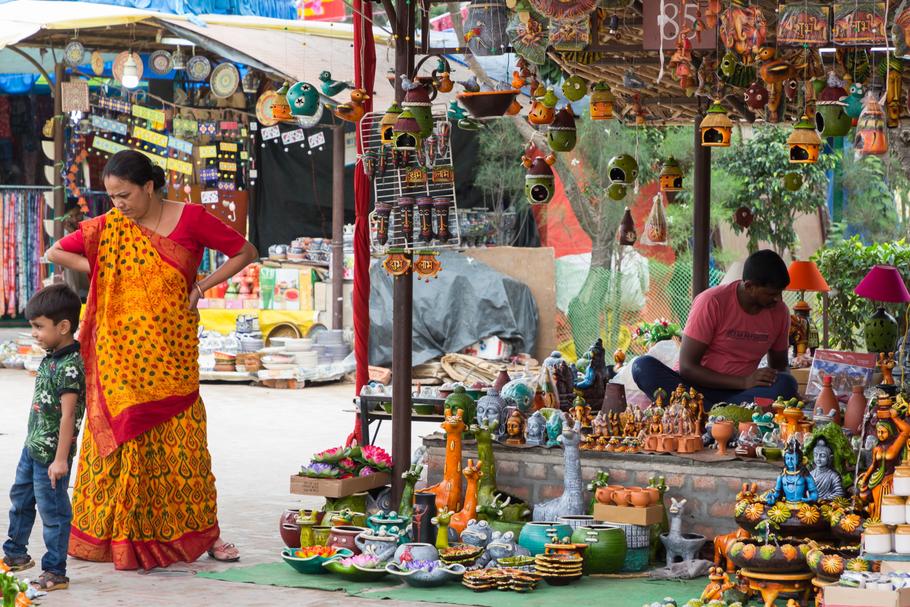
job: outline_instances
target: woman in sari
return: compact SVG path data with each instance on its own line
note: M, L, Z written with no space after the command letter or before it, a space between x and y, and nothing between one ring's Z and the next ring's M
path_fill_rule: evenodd
M164 172L140 152L128 150L116 153L107 163L102 177L114 208L106 214L83 222L79 230L60 240L47 252L49 261L91 275L91 284L79 335L86 369L87 422L82 441L73 498L73 516L69 554L89 561L112 561L117 569L166 567L177 561L192 562L205 553L218 560L236 561L239 557L236 547L221 540L217 518L216 491L207 444L205 408L199 395L197 312L195 308L205 289L232 277L257 257L256 249L239 234L199 206L162 199L160 192L165 184ZM198 283L196 274L205 246L217 250L230 257L220 268Z

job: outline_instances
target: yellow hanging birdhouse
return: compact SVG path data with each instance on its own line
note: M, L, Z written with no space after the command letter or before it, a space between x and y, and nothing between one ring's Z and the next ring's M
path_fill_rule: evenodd
M708 110L701 122L700 128L702 145L709 147L728 147L731 145L732 129L733 124L719 100L715 100Z
M803 115L799 122L796 123L792 132L787 139L787 143L789 147L789 162L796 164L809 164L817 162L819 155L822 142L817 132L813 123L809 121L808 117Z

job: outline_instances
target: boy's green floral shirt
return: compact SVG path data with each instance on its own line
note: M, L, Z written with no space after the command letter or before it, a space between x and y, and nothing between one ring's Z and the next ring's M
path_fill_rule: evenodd
M85 378L83 361L81 357L79 342L74 343L46 355L38 368L32 405L28 422L28 431L25 445L33 459L45 465L52 463L56 456L62 414L60 402L60 398L63 394L72 393L77 394L75 417L74 436L69 456L71 460L75 455L77 447L76 442L84 415L85 407Z

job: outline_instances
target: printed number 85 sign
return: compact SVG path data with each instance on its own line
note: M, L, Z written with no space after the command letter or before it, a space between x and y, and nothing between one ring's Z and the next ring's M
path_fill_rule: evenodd
M706 29L701 32L701 42L697 40L695 34L695 26L698 7L698 0L687 0L684 10L682 0L643 0L643 50L656 50L661 48L661 40L664 49L672 51L675 47L677 39L684 25L690 28L690 38L693 49L714 49L716 44L716 29Z

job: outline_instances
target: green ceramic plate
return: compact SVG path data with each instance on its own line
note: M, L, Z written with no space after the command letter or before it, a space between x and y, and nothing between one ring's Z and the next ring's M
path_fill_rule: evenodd
M341 563L341 559L336 558L326 562L322 565L325 569L334 574L351 581L360 582L372 582L383 578L388 574L384 567L376 569L368 568L363 568L356 565L345 566Z

